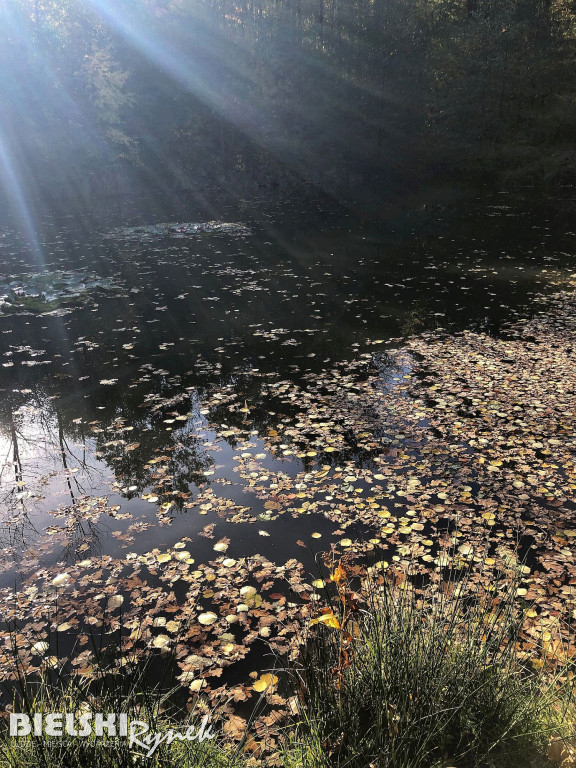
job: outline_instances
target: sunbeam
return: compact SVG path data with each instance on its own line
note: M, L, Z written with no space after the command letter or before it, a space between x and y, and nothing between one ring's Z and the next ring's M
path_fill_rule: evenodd
M43 252L31 210L28 205L25 192L20 182L19 175L11 158L5 142L0 131L0 184L3 188L4 194L12 208L26 238L28 248L36 266L40 267L44 266L44 259Z

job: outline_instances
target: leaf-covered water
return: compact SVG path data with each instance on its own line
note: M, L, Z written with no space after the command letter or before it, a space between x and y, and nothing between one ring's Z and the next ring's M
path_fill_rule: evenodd
M119 514L86 530L76 530L57 557L73 558L79 546L84 554L168 544L200 520L185 509L203 489L218 488L218 494L252 506L237 484L219 487L218 480L235 481L231 436L216 436L201 407L212 391L225 384L246 413L221 406L221 422L249 422L255 446L284 416L276 401L266 393L266 384L282 378L298 380L366 352L366 339L391 340L437 327L497 330L500 323L528 310L533 293L561 281L570 258L571 235L553 236L547 222L535 224L527 211L502 205L498 199L453 221L442 211L411 220L395 221L377 231L338 211L290 202L263 212L243 210L228 218L254 230L249 239L215 231L208 239L174 239L171 233L123 240L107 237L115 222L46 221L42 270L64 275L97 274L101 283L124 286L111 299L95 291L90 305L60 317L6 317L1 319L2 397L0 411L5 461L1 482L8 507L21 522L20 537L9 527L9 538L28 548L54 519L57 506L73 504L80 496L103 496L136 519L144 519L137 537ZM0 242L4 270L14 283L34 271L24 239L7 227ZM171 456L170 483L176 493L159 526L156 514L159 503L141 497L154 482L154 459L169 451ZM295 542L275 535L263 542L250 525L234 532L236 554L247 554L255 543L260 551L290 553ZM375 355L370 365L379 367L384 382L392 377L384 355ZM303 462L291 458L277 467L295 475ZM152 229L154 212L126 216L146 215ZM304 535L302 519L296 528Z
M419 402L412 413L407 385L418 343L409 354L391 352L409 336L439 329L452 333L468 329L498 335L503 325L534 312L534 297L566 286L573 267L573 233L559 233L522 207L497 200L455 212L436 210L405 217L376 228L318 202L226 211L221 221L243 222L241 229L211 231L208 237L178 237L156 225L167 217L128 209L97 223L46 220L41 248L29 249L23 235L6 226L0 243L5 279L27 281L31 273L96 275L95 282L117 286L113 296L100 291L66 313L0 317L1 397L0 403L3 584L7 612L10 586L22 583L26 601L57 599L63 615L53 621L62 634L82 632L69 588L80 589L86 616L96 616L101 600L110 612L149 608L148 642L157 649L174 645L183 621L177 611L198 619L177 647L185 682L194 684L246 654L255 641L275 636L279 650L283 641L273 621L292 621L303 600L319 599L307 580L316 552L335 546L343 552L360 540L379 547L391 533L432 535L433 522L420 521L412 501L425 478L445 488L446 449L439 442L437 466L419 454L423 430L434 429L441 443L444 426L430 422L427 409ZM118 227L139 227L146 236L108 237ZM175 211L174 220L204 221L195 211ZM463 499L478 495L473 479Z

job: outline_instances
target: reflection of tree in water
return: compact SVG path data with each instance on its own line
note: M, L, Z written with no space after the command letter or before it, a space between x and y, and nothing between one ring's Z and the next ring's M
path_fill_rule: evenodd
M412 301L409 310L404 312L398 319L399 332L402 336L407 337L422 331L426 329L430 323L430 317L435 310L431 303L429 306L425 299L421 298Z
M211 457L205 454L202 439L189 428L185 428L169 433L154 428L154 422L144 418L140 423L133 424L131 435L139 445L131 450L123 450L122 446L108 444L118 442L113 439L104 443L107 436L112 437L114 432L98 436L98 456L113 468L117 481L122 485L122 493L129 498L139 493L148 486L158 486L159 481L164 486L164 490L188 496L192 487L207 482L202 473L212 465L213 461ZM168 472L159 473L158 468L160 464L150 464L151 460L161 458L162 467L167 467ZM174 495L175 506L180 506L183 496ZM132 491L127 489L135 487Z
M244 373L224 376L205 376L202 385L186 386L178 377L154 379L152 388L149 381L138 381L131 387L115 385L86 389L76 385L68 394L59 379L44 382L47 386L12 394L0 403L0 421L13 449L13 487L32 482L27 476L34 467L42 465L41 475L51 471L63 480L70 507L61 509L67 520L65 555L71 557L82 551L87 556L101 550L102 524L78 515L78 502L83 496L108 496L111 489L105 474L105 466L112 470L115 480L113 490L129 499L150 488L158 498L158 505L171 501L170 515L183 508L198 487L205 487L209 481L204 473L215 463L210 451L211 431L200 413L204 404L208 406L207 420L211 423L232 428L235 434L217 437L235 447L238 438L248 439L255 434L264 440L276 431L281 432L305 409L305 403L284 398L274 386L280 379L248 370ZM353 429L347 429L339 413L334 412L331 417L342 430L346 446L336 454L327 454L322 458L326 465L349 460L367 467L373 456L359 445ZM391 375L390 361L381 355L366 363L366 374L379 373L383 382ZM300 387L305 391L310 388L322 397L322 384L310 375L301 377ZM371 422L374 438L379 439L380 424L374 413L362 415L363 422ZM33 458L27 465L21 458L23 440ZM214 394L223 391L231 395L220 404ZM314 462L303 456L304 469ZM305 445L298 442L293 446L300 451ZM329 401L334 396L327 389L325 395Z
M10 393L2 399L0 406L0 433L4 439L7 453L0 472L0 499L3 505L5 523L0 530L0 543L16 554L31 547L42 534L35 521L35 515L51 505L45 502L45 496L55 492L55 478L63 478L69 505L63 513L67 520L66 537L75 540L82 538L97 542L100 535L95 525L75 517L74 525L70 525L78 499L91 493L94 488L102 485L104 478L101 469L90 464L82 427L77 427L73 435L66 435L62 413L58 403L37 390L25 392ZM70 445L70 439L80 436L82 441L80 451Z
M78 511L77 506L73 505L67 511L65 537L62 548L62 559L67 562L74 562L78 559L84 559L103 554L102 539L109 527L103 519L85 519L81 511Z
M9 408L6 421L3 421L3 431L6 442L4 447L6 451L0 470L0 501L3 507L5 524L0 527L0 546L7 549L24 547L29 539L38 534L30 518L25 502L28 493L24 476L20 446L21 442L24 438L14 415L14 410Z
M197 405L195 393L187 394L178 405L178 411L172 404L166 407L142 408L141 397L136 404L131 398L115 400L110 410L100 414L100 424L105 423L95 436L97 456L112 468L122 493L129 498L142 492L147 487L160 485L163 493L169 493L175 508L180 508L194 486L207 483L203 474L213 463L213 459L207 453L202 435L198 431ZM165 419L174 420L173 425L164 424ZM170 391L164 399L170 401ZM179 416L187 419L178 421ZM167 426L175 427L168 431ZM159 471L161 465L164 471Z
M12 478L4 493L13 506L16 502L16 490L30 487L33 481L47 483L52 490L57 477L63 479L71 515L78 499L84 496L108 494L110 490L102 464L111 468L116 479L116 489L128 498L138 495L147 487L154 487L157 493L174 502L172 510L180 509L196 487L208 483L204 472L214 464L206 446L206 436L201 431L204 422L198 412L203 400L223 384L217 377L211 377L199 389L163 382L158 393L144 406L146 388L100 387L96 390L83 390L79 387L66 394L60 380L44 381L49 387L14 391L0 403L0 431L4 432L10 446L12 463L4 466L3 472L10 470ZM259 381L247 376L238 386L251 403L259 399L258 422L261 430L276 420L267 412ZM74 532L69 538L69 550L75 550L82 539L97 538L95 529L82 526L77 520ZM21 508L15 518L22 520L35 509L34 499L29 499L30 510L23 510L24 502L18 501ZM22 445L26 447L27 461L22 460ZM166 419L175 421L170 425L163 423ZM234 415L227 412L223 419ZM151 463L162 456L161 462Z
M248 437L253 430L263 440L273 433L280 432L298 418L308 419L305 404L297 399L288 401L275 388L266 386L272 380L246 375L231 377L226 382L233 387L238 402L248 404L248 413L240 407L230 411L227 405L218 405L210 410L210 420L220 425L224 423L235 431L234 435L224 438L234 448L239 436ZM330 405L332 412L330 418L335 426L341 428L345 447L336 453L325 453L322 458L323 463L331 466L350 461L361 467L370 468L374 466L374 453L364 448L360 443L355 425L362 423L376 441L383 444L383 452L387 452L386 443L389 426L378 411L369 402L352 404L335 393L333 389L324 388L320 379L308 377L302 379L300 386L304 390L310 387L319 399ZM391 385L392 376L398 372L397 365L387 353L377 353L355 372L359 382L366 377L377 375L373 385L383 390ZM282 432L284 442L299 451L305 450L319 435L317 424L310 419L308 431L300 429L295 442L288 432ZM328 379L332 384L338 381L338 371L343 375L347 373L347 364L334 366ZM315 462L306 456L300 456L305 471L312 467Z

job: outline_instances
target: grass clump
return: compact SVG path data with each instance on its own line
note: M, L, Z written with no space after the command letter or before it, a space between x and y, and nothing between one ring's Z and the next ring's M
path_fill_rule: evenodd
M569 729L567 710L572 707L569 686L560 693L558 673L551 677L543 664L535 665L519 648L524 613L516 598L516 584L481 586L483 582L451 574L448 581L417 590L405 577L372 573L358 595L349 588L343 568L336 568L331 578L338 584L338 598L310 623L317 626L305 641L299 666L294 674L303 726L301 732L308 745L302 751L301 765L316 768L428 768L446 766L466 768L523 768L547 766L551 733L567 738Z
M74 715L74 729L79 730L82 726L81 715L90 716L91 734L86 736L64 734L56 737L46 733L46 720L40 735L10 736L7 712L0 730L0 768L240 768L239 746L225 745L218 732L221 713L198 698L191 708L182 697L182 689L168 688L158 671L158 657L152 653L136 664L128 664L120 671L102 659L96 678L89 680L69 673L64 666L51 665L32 679L26 674L15 655L16 681L10 688L12 702L11 711L28 715L32 723L35 714L68 713ZM149 735L160 734L164 737L171 731L197 737L191 740L176 738L170 742L165 740L155 746L153 740L144 746L120 735L118 717L116 734L95 735L94 720L97 713L127 715L127 724L140 722L136 734L139 741L144 742Z

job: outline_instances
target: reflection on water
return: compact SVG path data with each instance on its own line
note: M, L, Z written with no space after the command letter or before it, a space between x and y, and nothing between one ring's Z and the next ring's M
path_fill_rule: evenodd
M26 243L8 226L0 239L0 257L5 275L20 276L39 269L93 272L124 288L110 299L98 294L89 305L45 315L0 316L1 395L0 424L2 523L0 543L6 565L2 584L14 584L19 571L98 555L163 549L188 536L196 558L213 556L212 525L234 558L257 552L272 559L308 556L294 544L314 532L330 535L337 526L321 514L280 517L250 490L250 472L238 473L238 462L260 457L254 480L262 480L262 466L279 488L284 479L350 459L362 467L371 457L342 424L344 446L335 454L301 450L284 427L305 403L281 399L281 381L298 382L304 393L313 375L370 351L362 364L387 387L400 374L381 349L405 336L436 328L498 331L502 323L528 310L533 293L561 284L570 265L571 236L552 236L545 222L538 225L523 211L489 203L448 222L440 212L372 230L344 213L311 204L286 203L271 209L229 211L225 220L243 222L253 232L249 239L219 232L184 238L167 233L125 240L105 236L117 226L156 223L122 211L91 227L73 219L45 220L43 264L28 260ZM277 454L267 453L264 437L285 434ZM375 440L385 426L374 421L369 428ZM192 210L174 218L200 220Z

